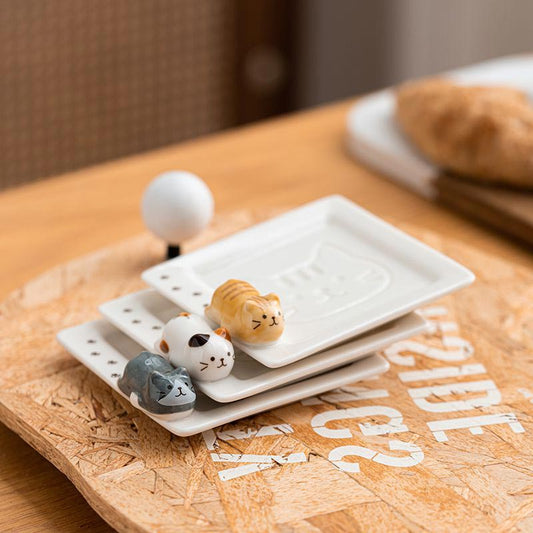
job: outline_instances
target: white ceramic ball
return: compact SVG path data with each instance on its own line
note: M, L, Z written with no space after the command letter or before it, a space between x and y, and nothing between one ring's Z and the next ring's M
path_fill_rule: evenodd
M148 229L169 244L176 245L202 231L209 223L212 218L214 209L214 202L212 194L207 185L197 176L191 173L183 171L168 171L159 175L149 184L144 193L141 204L142 217Z

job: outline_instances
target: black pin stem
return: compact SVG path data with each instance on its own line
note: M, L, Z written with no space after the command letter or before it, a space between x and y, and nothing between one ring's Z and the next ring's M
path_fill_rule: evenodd
M180 255L180 246L178 245L170 245L169 243L167 250L167 259L171 259L176 257Z

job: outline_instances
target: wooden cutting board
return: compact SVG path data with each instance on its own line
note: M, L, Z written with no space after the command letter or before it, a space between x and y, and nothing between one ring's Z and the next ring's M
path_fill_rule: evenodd
M139 272L161 260L164 247L146 234L53 269L9 296L0 307L0 338L2 369L0 376L0 419L67 475L97 512L119 531L271 531L294 532L344 531L533 531L533 272L479 252L475 248L413 228L407 230L466 265L479 277L473 286L424 309L424 313L433 323L433 333L392 346L386 353L393 366L386 376L262 414L191 438L177 438L134 409L66 353L55 341L56 330L97 317L97 304L142 287ZM219 217L210 231L188 248L196 247L269 216L273 213L243 211ZM298 454L299 462L287 462L288 454Z
M451 208L490 226L533 247L533 191L528 191L470 182L457 176L442 174L434 181L437 192L437 200Z

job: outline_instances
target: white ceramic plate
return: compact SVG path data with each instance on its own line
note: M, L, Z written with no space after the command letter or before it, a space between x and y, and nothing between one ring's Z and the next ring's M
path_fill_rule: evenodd
M342 196L330 196L311 203L231 236L199 250L163 263L144 272L143 279L161 293L187 311L202 314L215 288L230 278L242 279L251 283L262 293L275 292L280 296L286 319L286 326L282 338L274 345L257 347L235 342L240 348L265 366L282 367L383 324L472 282L475 277L469 270L364 210Z
M381 356L373 355L360 361L320 375L229 404L219 404L198 391L196 408L190 416L176 421L164 421L155 416L150 416L169 431L180 436L188 436L202 432L236 420L336 388L380 374L388 370L389 364ZM100 320L63 330L58 335L59 342L83 364L103 380L118 393L124 396L117 385L117 379L122 373L127 361L142 351L142 347L104 320Z
M282 368L274 369L266 367L237 349L235 362L232 372L227 378L211 383L195 381L196 388L218 402L230 402L242 399L282 385L312 376L357 360L373 352L378 351L393 343L420 333L426 330L426 321L415 313L411 313L341 345L324 351ZM183 310L152 289L148 289L122 297L104 304L99 308L104 317L119 329L149 351L154 351L154 345L160 336L162 327L170 319L178 315Z

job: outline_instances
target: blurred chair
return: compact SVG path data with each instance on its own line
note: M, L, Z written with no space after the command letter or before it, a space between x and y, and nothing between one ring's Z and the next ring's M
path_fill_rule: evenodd
M283 1L193 0L4 0L0 5L0 136L3 155L0 159L0 188L6 187L169 144L282 111L288 106L283 91L285 83L278 64L272 64L271 51L286 45L288 3ZM263 20L269 29L266 33L250 35L249 29ZM271 83L263 95L260 87Z

